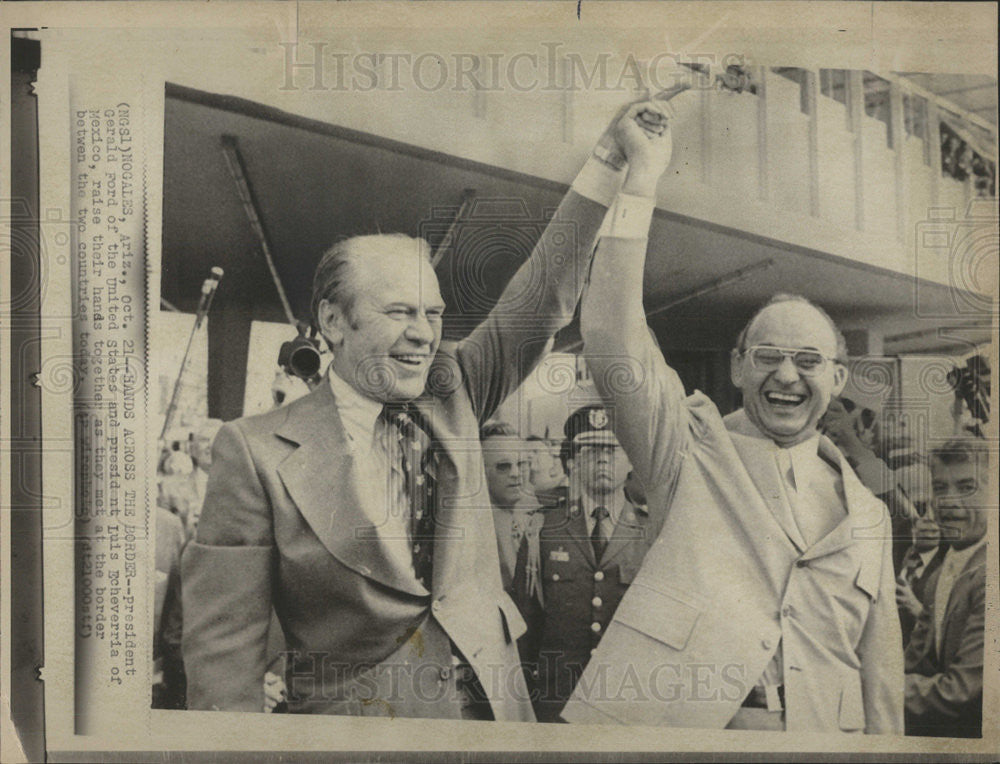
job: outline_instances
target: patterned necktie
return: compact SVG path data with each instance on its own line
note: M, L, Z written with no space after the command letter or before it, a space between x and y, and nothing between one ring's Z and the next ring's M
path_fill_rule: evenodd
M608 540L603 528L603 521L611 516L606 507L598 506L593 510L592 515L594 521L594 525L591 534L591 542L594 552L596 561L599 563L608 544Z
M919 577L920 572L923 567L923 561L919 553L911 547L908 551L903 563L904 573L904 580L911 584Z
M387 423L396 429L400 435L398 453L409 511L408 531L415 575L425 588L431 589L434 533L434 509L436 505L436 488L434 451L431 439L426 429L421 426L422 418L413 406L387 404L381 412Z

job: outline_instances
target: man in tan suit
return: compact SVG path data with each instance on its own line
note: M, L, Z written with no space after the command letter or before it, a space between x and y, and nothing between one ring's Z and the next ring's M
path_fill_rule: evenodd
M214 443L212 471L196 538L188 545L183 558L184 648L190 708L259 711L263 710L267 628L273 603L288 645L286 680L290 712L532 721L533 717L515 644L525 625L502 586L478 429L536 365L555 332L572 320L597 231L625 173L595 155L588 160L536 245L487 318L461 342L441 342L443 303L426 242L400 235L357 237L334 246L318 265L313 288L313 320L334 353L328 378L308 395L271 412L225 424Z
M669 132L653 140L623 121L621 142L643 157L644 174L635 174L612 206L607 231L599 243L580 317L585 355L600 393L614 412L615 430L648 494L650 510L666 508L665 523L561 716L569 722L783 730L894 733L902 732L902 646L895 603L890 524L885 508L860 482L839 450L815 429L832 396L840 393L847 376L844 341L829 317L802 297L779 296L755 315L743 331L732 354L732 380L743 394L743 408L724 418L704 394L685 395L682 384L649 337L642 302L643 269L657 181L670 160Z

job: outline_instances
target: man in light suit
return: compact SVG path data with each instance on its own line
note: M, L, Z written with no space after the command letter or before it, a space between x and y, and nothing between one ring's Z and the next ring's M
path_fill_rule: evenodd
M941 531L942 542L948 549L940 565L927 582L925 602L906 649L905 703L906 711L906 734L941 737L981 737L982 731L986 567L988 512L996 509L996 500L989 493L988 449L985 441L963 438L950 441L934 451L931 461L933 499Z
M839 450L815 429L832 396L840 393L847 375L844 340L828 316L803 298L780 296L751 318L732 353L732 380L743 394L743 408L724 418L704 394L688 396L649 336L642 304L643 269L658 177L669 163L669 133L654 141L632 131L625 143L634 140L649 172L625 189L612 206L606 232L599 243L580 314L584 351L598 389L615 416L615 431L646 488L650 508L665 507L666 521L561 716L568 721L718 728L895 733L902 731L902 646L895 603L890 524L885 507L862 485Z
M513 600L526 624L526 632L517 640L522 663L537 657L537 646L543 614L540 572L539 533L545 518L534 495L526 490L531 468L529 451L515 428L506 422L488 422L480 431L485 471L495 527L503 586Z
M565 422L562 455L569 478L569 495L544 512L545 523L541 532L541 559L545 608L537 662L536 714L540 722L556 722L619 603L634 578L646 552L656 535L655 523L645 507L630 502L624 489L632 466L614 435L608 411L602 406L589 405L575 410Z
M426 242L400 235L359 237L334 246L319 263L314 281L312 317L334 353L328 378L310 394L280 409L224 425L214 444L212 471L197 535L183 554L184 648L190 708L259 711L263 708L267 629L272 602L289 645L286 674L290 712L511 720L533 720L515 644L525 625L502 587L478 430L535 365L556 331L570 321L584 281L595 235L626 173L596 154L586 162L528 260L513 277L490 315L462 342L441 342L442 301Z

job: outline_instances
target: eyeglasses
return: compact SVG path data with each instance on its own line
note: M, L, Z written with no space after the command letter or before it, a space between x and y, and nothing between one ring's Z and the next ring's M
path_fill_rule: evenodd
M749 357L752 367L759 371L773 371L779 368L786 357L791 359L799 374L810 377L817 376L824 372L828 362L839 362L836 358L826 357L817 351L799 348L788 348L773 346L758 346L750 346L740 354Z

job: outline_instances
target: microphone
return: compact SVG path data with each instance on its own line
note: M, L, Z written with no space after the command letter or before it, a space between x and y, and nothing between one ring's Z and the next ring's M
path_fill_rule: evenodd
M211 306L214 296L224 272L221 267L212 267L210 273L212 274L203 282L196 316L196 327L200 327L204 317L208 312Z

